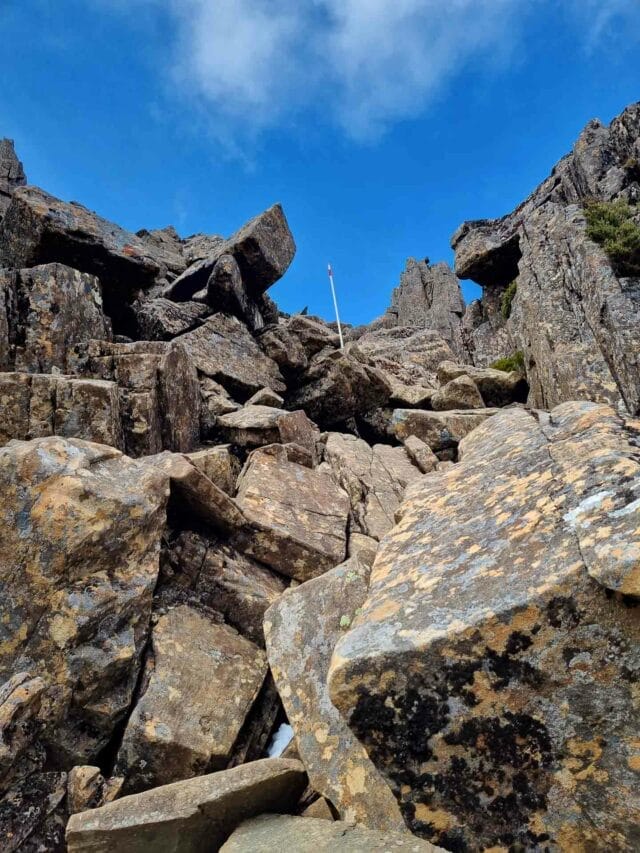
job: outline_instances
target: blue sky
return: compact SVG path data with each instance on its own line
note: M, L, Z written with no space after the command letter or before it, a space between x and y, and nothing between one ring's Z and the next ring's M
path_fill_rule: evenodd
M0 0L3 64L0 92L0 135L13 136L30 180L63 199L78 201L133 230L174 224L183 235L199 231L228 234L277 200L283 204L299 248L285 278L270 291L285 311L308 310L330 318L332 311L326 276L327 260L334 268L344 320L365 323L383 312L408 256L452 261L448 238L463 219L501 215L511 209L546 175L592 116L607 121L640 95L640 0ZM467 299L478 293L474 285L463 283Z

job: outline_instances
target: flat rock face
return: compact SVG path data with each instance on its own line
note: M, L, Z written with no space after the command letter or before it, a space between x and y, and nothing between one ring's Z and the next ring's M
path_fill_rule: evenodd
M223 769L227 763L239 732L263 683L267 670L266 659L263 652L228 626L215 624L191 607L183 605L171 609L159 618L152 631L152 643L143 693L138 700L126 728L116 764L116 774L125 776L125 791L133 792L195 776L212 769Z
M229 445L222 444L205 448L201 450L186 454L187 458L216 485L229 495L234 495L237 478L241 469L239 458L233 454Z
M413 465L405 449L401 447L396 448L385 445L369 446L366 442L351 435L340 433L330 433L327 438L324 451L324 458L330 465L337 483L346 491L350 498L353 522L360 532L378 540L393 526L395 512L402 499L406 486L421 477L421 471Z
M281 759L265 759L227 770L161 787L117 800L98 809L73 815L67 825L66 838L69 853L88 851L93 853L172 853L183 851L190 853L208 853L219 848L238 824L262 812L285 811L293 808L306 784L306 775L301 762Z
M346 552L346 532L349 509L349 498L328 475L288 460L285 448L274 446L265 450L253 451L239 481L237 501L253 528L238 539L240 549L285 575L304 581L336 566L344 560Z
M124 442L121 424L120 399L116 383L104 380L82 379L51 374L0 373L0 405L2 413L0 424L0 443L4 444L12 439L25 440L57 435L69 438L77 438L124 449Z
M4 215L10 203L14 190L20 186L24 186L27 182L22 163L18 158L15 152L13 140L4 138L0 139L0 218Z
M499 413L461 443L461 463L438 475L427 475L405 504L401 521L383 542L372 571L369 595L351 630L337 644L329 674L330 696L395 792L408 825L416 833L453 849L474 851L516 845L526 849L627 849L638 842L637 734L638 716L631 693L640 668L638 614L619 593L637 596L639 563L637 423L626 426L608 406L573 402L559 407L540 421L518 408Z
M462 375L450 380L434 393L430 401L433 409L437 411L446 410L479 409L486 408L483 399L474 381L469 376Z
M525 403L527 398L528 390L527 382L522 375L514 371L508 372L485 367L480 367L446 361L438 365L437 378L441 385L445 385L450 382L464 376L472 380L480 393L485 405L491 407L501 407L516 402Z
M455 358L454 352L439 331L431 329L417 329L411 325L364 332L357 340L357 349L368 363L383 371L394 385L420 389L422 394L435 387L437 367L442 361Z
M50 762L88 763L105 746L131 700L142 650L147 636L153 590L157 581L159 544L164 524L168 482L163 474L104 446L54 437L25 442L14 441L0 450L0 484L3 496L0 532L1 576L6 607L0 631L0 682L21 671L43 679L45 688L42 700L42 737L50 748Z
M189 356L199 373L218 381L231 392L237 391L244 399L264 387L268 387L277 392L285 391L285 386L277 365L265 355L244 325L234 317L221 314L216 314L207 320L202 326L181 336L177 339L185 348Z
M95 277L56 263L31 268L13 271L0 270L0 367L34 373L49 373L53 367L64 373L68 371L67 352L74 344L94 339L111 339L111 326L102 309L100 281Z
M350 624L366 595L369 569L355 557L339 567L288 592L266 612L264 625L269 663L290 722L294 729L298 750L308 772L311 786L331 801L343 820L357 821L373 828L403 830L404 824L398 806L388 786L381 778L362 747L331 703L325 682L334 646Z
M262 815L243 824L235 831L221 849L225 853L253 853L257 851L294 850L298 853L333 853L338 850L347 853L362 853L398 851L402 853L432 853L443 850L425 841L391 831L377 831L342 821L331 822L310 817L294 817L286 815Z
M141 338L147 340L169 340L195 328L211 313L211 309L206 305L192 301L182 302L174 302L166 298L158 297L153 299L146 300L134 306L138 326Z
M452 410L439 412L407 409L398 409L394 410L391 422L392 431L396 438L402 441L411 436L415 436L424 442L436 453L454 449L465 436L499 410L485 408L473 410Z

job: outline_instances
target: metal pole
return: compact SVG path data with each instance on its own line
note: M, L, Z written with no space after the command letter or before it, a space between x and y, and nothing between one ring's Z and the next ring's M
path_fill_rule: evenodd
M334 306L337 321L338 331L340 342L340 347L343 352L344 349L344 342L342 332L340 319L339 315L334 282L332 269L330 264L328 264L328 272Z

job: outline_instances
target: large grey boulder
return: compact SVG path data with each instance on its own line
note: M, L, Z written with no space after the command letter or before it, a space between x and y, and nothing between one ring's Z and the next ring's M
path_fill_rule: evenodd
M461 461L442 472L426 476L405 501L401 520L382 543L372 570L368 597L350 629L337 644L328 678L331 698L393 789L411 831L451 849L483 850L508 845L522 849L633 849L638 843L637 708L632 695L640 670L640 627L633 603L638 594L639 536L637 425L625 422L608 406L576 402L564 404L540 419L521 409L502 410L460 442Z
M263 812L292 810L307 783L304 768L298 760L265 759L215 773L163 786L117 800L100 808L72 815L67 826L66 840L69 853L168 853L211 853L219 848L239 823Z

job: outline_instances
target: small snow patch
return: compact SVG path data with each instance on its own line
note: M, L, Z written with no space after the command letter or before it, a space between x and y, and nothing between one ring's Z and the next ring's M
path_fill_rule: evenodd
M268 757L280 757L293 738L294 734L292 727L288 723L283 723L275 733L269 745L267 752Z

